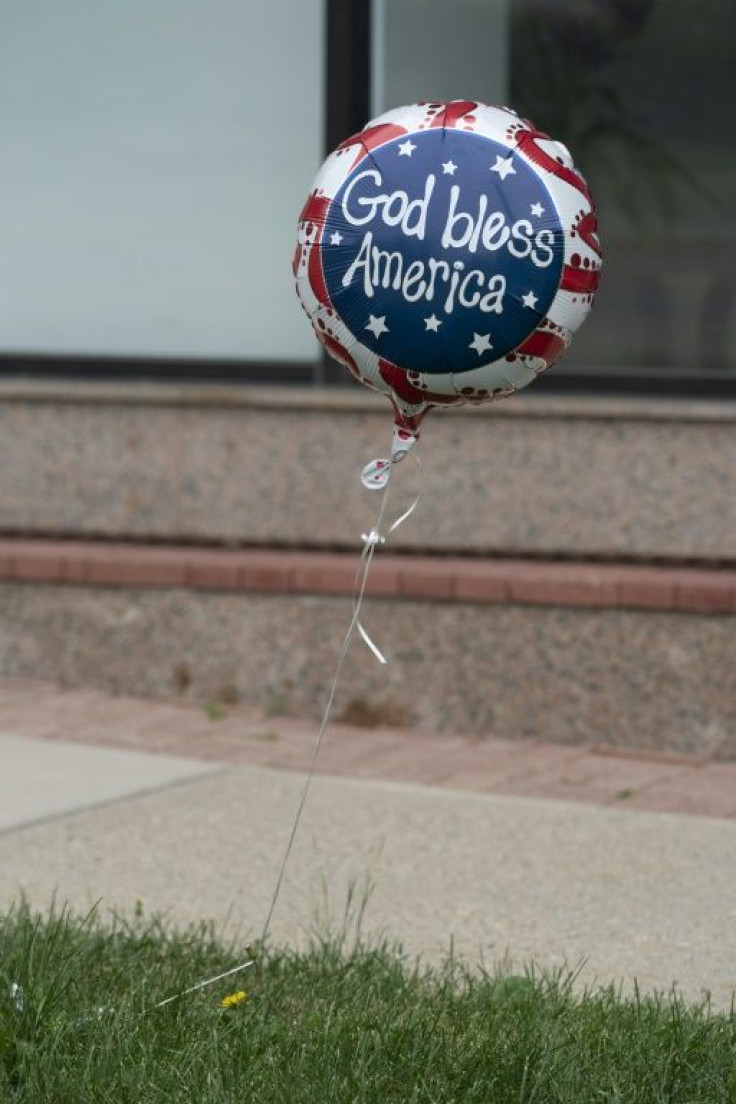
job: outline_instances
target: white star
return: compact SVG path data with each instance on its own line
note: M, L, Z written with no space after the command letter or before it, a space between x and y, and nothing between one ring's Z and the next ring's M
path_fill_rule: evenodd
M506 159L500 155L497 155L495 164L490 167L492 171L497 172L502 180L509 174L515 174L515 170L511 161L510 154Z
M449 161L442 163L443 174L448 174L452 176L456 172L457 166L451 159Z
M337 231L330 234L330 243L333 245L340 245L343 239L342 235Z
M545 208L541 205L542 204L538 202L531 205L531 213L536 216L541 216L544 212Z
M442 323L433 313L430 317L424 318L425 328L428 331L432 331L436 333Z
M403 143L399 144L399 156L406 156L410 157L413 151L416 149L416 145L412 143L408 137Z
M474 332L474 340L469 344L469 348L475 349L479 356L484 352L492 349L490 342L490 334L480 335Z
M385 323L385 316L376 317L371 314L365 328L371 331L373 335L377 338L389 330Z
M538 299L536 295L535 296L531 290L522 297L522 301L525 307L528 307L534 309L536 306Z

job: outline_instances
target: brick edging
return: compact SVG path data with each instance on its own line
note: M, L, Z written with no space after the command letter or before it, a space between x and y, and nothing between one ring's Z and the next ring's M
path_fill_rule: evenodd
M375 597L590 608L622 608L717 614L736 614L736 570L587 563L427 556L399 556L378 552L373 562L365 593ZM0 541L0 581L81 584L90 586L175 587L241 592L348 595L353 593L358 554L271 550L230 550L188 546L58 540L5 538Z

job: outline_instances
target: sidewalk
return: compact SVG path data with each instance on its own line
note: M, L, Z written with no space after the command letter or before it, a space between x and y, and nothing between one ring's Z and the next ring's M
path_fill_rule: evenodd
M531 960L547 967L586 960L577 986L620 980L629 991L635 975L643 989L677 987L691 1000L708 988L718 1008L728 1008L736 987L736 792L733 767L610 757L594 752L532 744L513 747L419 734L336 727L327 733L319 768L334 775L315 778L272 926L273 939L300 944L325 913L339 924L349 884L373 886L366 914L366 931L402 940L408 952L436 959L454 939L455 953L520 970ZM22 887L35 905L46 906L53 892L82 909L102 898L102 910L132 911L137 901L181 924L208 918L252 938L262 927L303 782L302 769L316 733L313 725L234 710L217 721L208 719L201 707L150 703L6 680L0 684L0 798L12 793L15 804L0 833L0 907L7 907ZM644 800L667 812L644 812Z
M320 774L412 783L468 791L554 799L635 810L736 819L736 763L709 762L681 756L661 755L612 748L569 746L530 740L508 741L331 723L321 749L317 769ZM219 704L165 703L109 695L95 690L66 690L34 680L0 679L0 731L43 740L61 740L228 764L306 770L318 729L317 723L278 715L267 716L255 710Z

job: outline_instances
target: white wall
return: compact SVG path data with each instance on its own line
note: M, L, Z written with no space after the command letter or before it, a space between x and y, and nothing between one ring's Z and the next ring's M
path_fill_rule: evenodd
M298 214L323 154L323 0L0 0L0 350L312 359L316 345L294 295L290 265Z

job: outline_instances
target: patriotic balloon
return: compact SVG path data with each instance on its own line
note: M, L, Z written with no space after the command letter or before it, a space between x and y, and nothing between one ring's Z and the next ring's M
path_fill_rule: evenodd
M593 200L567 149L506 108L465 101L417 104L391 110L342 143L324 162L301 214L293 266L298 295L321 343L360 381L391 398L400 437L417 436L420 420L431 406L483 402L504 397L527 385L561 356L590 309L598 283L601 258Z

